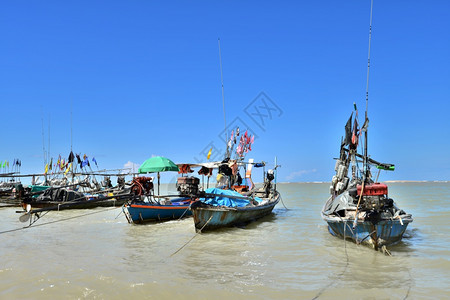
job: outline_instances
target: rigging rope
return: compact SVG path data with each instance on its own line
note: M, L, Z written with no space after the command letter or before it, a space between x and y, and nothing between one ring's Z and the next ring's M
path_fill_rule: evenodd
M118 209L120 207L115 207L113 208L109 208L104 210L92 212L86 214L75 216L57 220L51 221L44 223L32 226L30 225L34 224L34 222L31 224L27 226L10 230L8 230L0 232L0 234L3 234L18 231L28 229L34 227L43 226L45 225L57 223L69 220L87 216L104 212L109 211L114 209Z

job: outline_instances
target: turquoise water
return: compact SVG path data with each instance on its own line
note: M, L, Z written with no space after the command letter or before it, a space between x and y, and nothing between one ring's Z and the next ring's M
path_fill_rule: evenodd
M450 238L447 232L450 209L450 183L389 183L389 194L403 210L412 214L414 219L401 243L388 247L393 257L386 256L367 247L344 241L329 234L325 223L320 216L321 209L328 196L328 183L293 183L277 185L283 196L283 203L278 204L273 214L244 228L232 228L196 235L192 219L144 225L129 225L120 209L102 209L49 212L28 229L6 232L23 227L15 208L0 208L1 223L0 228L0 299L52 299L56 298L77 299L169 298L190 299L311 299L315 297L322 299L445 299L450 292Z

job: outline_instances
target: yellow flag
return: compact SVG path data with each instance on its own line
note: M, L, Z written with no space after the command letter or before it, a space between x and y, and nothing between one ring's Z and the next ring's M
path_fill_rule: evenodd
M209 160L211 155L212 149L213 148L211 148L208 153L207 156L207 160Z
M48 164L45 165L45 170L44 174L47 174L48 172Z
M71 168L72 167L72 163L70 163L67 168L65 172L64 173L65 176Z

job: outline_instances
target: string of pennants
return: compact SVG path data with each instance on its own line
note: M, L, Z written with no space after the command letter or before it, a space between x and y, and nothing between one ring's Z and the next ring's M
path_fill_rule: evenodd
M76 169L78 165L82 169L87 167L91 169L90 161L92 162L94 162L98 169L98 164L96 158L94 157L90 160L88 156L85 153L82 157L81 154L75 154L71 151L67 159L62 158L60 154L57 160L53 165L53 158L50 159L50 162L45 165L45 169L44 174L46 174L50 171L64 171L64 175L74 168Z

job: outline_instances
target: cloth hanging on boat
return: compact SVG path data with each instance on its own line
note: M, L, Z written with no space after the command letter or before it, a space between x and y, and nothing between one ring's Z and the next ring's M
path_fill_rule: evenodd
M198 172L199 175L203 175L210 176L212 175L213 170L212 168L208 168L204 166L202 166L200 170Z
M229 166L231 169L233 177L234 176L237 174L238 168L238 164L237 166L236 160L232 160L229 162Z
M178 175L179 174L185 174L194 172L190 167L190 165L188 164L184 164L179 167Z

